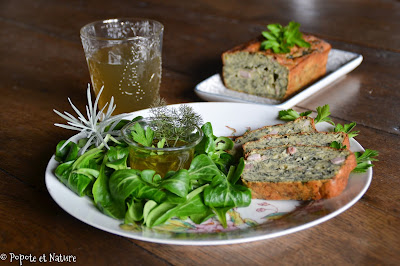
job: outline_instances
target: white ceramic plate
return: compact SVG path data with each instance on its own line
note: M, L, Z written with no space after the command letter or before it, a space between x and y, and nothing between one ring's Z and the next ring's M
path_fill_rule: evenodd
M195 225L187 221L174 220L160 227L152 229L144 228L121 227L121 221L109 217L98 211L89 197L79 197L58 181L54 174L54 170L58 164L52 156L48 164L45 175L46 186L50 194L57 204L68 213L80 220L92 226L111 233L139 240L168 244L191 245L216 245L240 243L266 239L281 236L303 230L321 223L330 219L346 210L360 199L369 187L372 177L372 168L361 174L351 174L346 188L340 196L330 199L310 202L290 201L275 201L253 200L249 207L235 209L228 214L229 226L226 230L216 221L212 219L200 225ZM195 103L187 104L193 107L195 111L202 115L204 122L208 121L212 123L215 135L220 136L241 135L249 128L253 129L282 122L277 119L279 108L263 105L239 103L224 103ZM362 147L356 140L351 140L351 150L356 151L363 151ZM147 117L147 110L130 113L129 119L139 115ZM328 130L331 126L326 123L316 127L320 130Z
M362 55L342 50L332 49L329 54L328 59L326 73L323 77L308 86L293 96L283 101L274 100L247 94L227 89L222 82L220 74L216 74L199 83L195 88L196 94L201 98L207 101L219 101L254 103L264 104L274 106L283 109L287 109L292 107L301 101L307 98L346 74L350 72L360 65L363 59Z

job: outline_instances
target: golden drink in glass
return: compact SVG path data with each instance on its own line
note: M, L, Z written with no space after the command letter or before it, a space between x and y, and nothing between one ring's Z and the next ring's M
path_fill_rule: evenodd
M103 86L104 88L99 100L98 106L101 110L113 96L116 105L116 109L113 114L127 113L138 110L147 108L153 104L159 97L159 89L161 78L161 57L163 26L159 23L155 21L126 19L116 19L112 20L102 21L91 23L81 29L81 37L95 94L97 95Z

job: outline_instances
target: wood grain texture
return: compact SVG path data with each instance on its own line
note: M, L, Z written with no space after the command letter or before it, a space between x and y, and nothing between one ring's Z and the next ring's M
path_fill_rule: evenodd
M77 265L276 265L395 265L400 263L400 182L398 145L400 141L400 77L399 73L400 51L400 2L392 0L318 1L282 0L262 1L258 0L242 1L215 0L171 1L149 0L138 1L108 0L64 0L56 1L2 0L0 4L0 107L0 200L0 253L12 252L38 255L52 252L77 256ZM79 35L80 28L91 21L114 17L149 17L160 21L165 25L161 95L170 104L202 101L193 91L196 84L221 70L221 52L258 36L268 23L287 23L293 20L301 23L301 30L327 40L335 48L362 54L364 59L359 67L344 77L294 107L298 110L314 110L318 106L330 104L333 121L340 123L356 122L361 134L355 138L363 147L378 150L380 154L373 170L373 180L366 194L352 207L335 218L312 228L282 237L250 243L216 246L179 246L150 243L120 237L89 226L72 217L55 204L46 190L44 179L45 168L59 140L69 138L74 132L55 127L53 123L64 122L52 110L72 111L67 100L68 96L82 110L86 103L85 91L90 80Z

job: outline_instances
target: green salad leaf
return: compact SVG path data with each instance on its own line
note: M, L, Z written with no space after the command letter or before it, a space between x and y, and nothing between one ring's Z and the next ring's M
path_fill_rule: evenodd
M228 151L234 149L234 143L230 138L214 136L211 123L205 123L202 127L204 138L195 148L195 154L189 168L176 171L171 171L162 177L153 170L138 170L129 168L127 159L129 155L128 145L109 135L104 138L104 143L96 147L90 146L82 155L78 156L80 147L86 146L87 142L82 142L78 145L72 142L65 145L65 141L60 142L56 149L56 153L60 162L55 172L58 179L80 196L88 195L93 198L94 205L102 212L111 217L122 220L127 224L141 223L149 227L160 225L173 218L189 218L198 223L202 222L212 217L217 217L223 225L227 226L225 215L228 210L234 207L249 206L251 198L251 190L237 183L244 168L243 157L237 165ZM138 121L133 126L131 133L134 141L146 146L152 146L155 132L149 128L144 129ZM164 139L160 139L157 145L164 147L163 143ZM126 121L120 121L119 127L124 125ZM186 110L188 116L191 110Z
M93 186L93 196L94 202L97 208L105 214L111 217L118 219L123 219L125 216L126 210L125 212L125 207L123 202L117 200L111 196L109 185L109 177L105 173L105 164L102 164L99 175Z
M207 187L204 192L204 199L206 205L214 208L237 207L241 207L250 205L251 199L251 191L247 188L243 186L239 185L235 185L230 183L225 176L219 175L215 176L210 186Z
M147 176L147 180L149 180L148 176L155 175L155 171L151 170L147 170L141 171L133 169L122 169L114 172L111 176L109 181L110 191L112 197L122 203L130 197L137 199L142 199L153 200L158 203L162 202L166 197L167 195L165 191L159 189L159 183L149 183L144 180L143 176Z
M204 154L202 154L197 156L193 159L188 171L189 171L189 175L191 179L211 182L214 177L214 176L219 175L220 171L211 158Z
M129 151L128 147L123 147L119 146L113 147L113 146L107 151L107 155L108 161L106 164L106 166L115 170L124 169L128 168L127 167L127 161L129 153Z
M101 159L104 155L103 151L97 148L93 148L78 158L74 161L68 161L57 166L55 170L55 174L57 178L74 192L81 196L87 195L91 195L91 187L99 174L100 167L101 166L97 164L97 160Z
M139 222L144 219L144 207L145 201L143 200L139 200L132 198L131 202L128 202L127 205L128 207L126 213L125 212L124 223L126 224Z
M56 148L55 157L56 161L60 162L61 163L75 160L77 158L79 149L78 145L73 142L68 142L65 146L66 140L61 140L58 144Z
M236 184L238 182L243 171L245 166L244 159L245 158L241 157L236 167L232 166L231 166L227 176L228 181L232 184Z
M234 142L230 138L226 137L216 137L213 133L213 129L211 123L207 122L201 128L203 132L204 136L202 140L195 148L195 155L205 154L215 163L219 170L226 174L227 174L231 165L235 163L234 156L226 152L227 151L232 150L234 146Z
M165 202L152 208L147 215L146 221L146 225L150 227L159 225L174 217L189 217L192 215L200 215L208 212L208 207L204 205L201 194L208 185L204 185L201 187L199 187L192 191L186 196L186 200L181 203L176 204L167 202Z
M190 189L190 180L188 171L185 169L181 169L175 173L170 177L165 179L160 182L160 187L163 188L180 197L186 197Z

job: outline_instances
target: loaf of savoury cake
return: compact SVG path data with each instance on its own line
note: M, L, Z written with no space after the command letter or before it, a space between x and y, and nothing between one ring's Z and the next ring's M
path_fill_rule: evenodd
M283 135L285 134L305 132L317 132L317 129L315 127L314 119L305 115L304 117L300 117L294 120L295 121L290 121L286 123L267 126L262 127L258 129L252 130L245 133L241 136L235 139L235 148L239 149L244 144L250 141L254 141L259 139L266 135L273 134Z
M249 141L243 145L243 150L245 154L251 150L270 147L288 145L300 145L323 146L330 146L332 142L336 141L336 142L341 144L347 148L350 148L349 139L347 134L343 132L300 132L302 133L297 133L281 135L267 135L262 137L258 140L254 141Z
M223 68L222 75L225 86L229 89L263 97L279 100L284 100L298 91L306 85L318 79L326 73L326 66L331 45L324 41L316 37L308 35L303 35L304 40L310 43L311 47L309 48L294 46L289 53L283 54L274 53L271 49L264 50L260 50L262 39L260 38L238 46L222 54Z
M241 177L244 184L252 190L252 198L275 200L315 200L334 197L340 194L346 186L350 173L356 166L356 159L354 154L350 150L344 149L337 149L329 147L295 145L297 146L281 146L262 149L255 149L246 154L245 159L245 168Z

